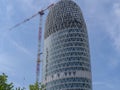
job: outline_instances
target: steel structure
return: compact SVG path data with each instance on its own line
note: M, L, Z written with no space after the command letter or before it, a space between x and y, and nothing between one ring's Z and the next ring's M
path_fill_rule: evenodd
M29 18L28 18L21 22L17 24L8 30L14 30L12 29L16 28L21 25L29 21L38 15L40 15L40 21L38 35L38 52L37 59L36 72L36 83L40 82L39 81L40 71L40 61L41 63L40 55L43 54L39 51L41 51L41 43L42 29L42 22L43 24L42 19L43 17L41 16L43 16L45 11L53 6L55 4L52 4L47 7L47 8L40 11Z

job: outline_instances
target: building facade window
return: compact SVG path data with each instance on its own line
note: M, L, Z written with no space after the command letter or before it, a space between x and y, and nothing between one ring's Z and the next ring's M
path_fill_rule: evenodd
M48 14L45 27L44 38L44 45L43 68L43 83L47 84L46 85L46 90L92 90L91 72L90 61L90 55L88 37L87 30L86 26L81 10L77 4L71 0L60 0L59 2L55 4L55 6L51 8L49 13ZM79 72L83 73L79 75L78 71ZM90 73L87 75L85 74Z

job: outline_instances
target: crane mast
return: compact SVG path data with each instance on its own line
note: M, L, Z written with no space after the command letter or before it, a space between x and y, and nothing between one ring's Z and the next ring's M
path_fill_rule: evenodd
M42 31L42 15L43 17L44 13L39 13L40 15L40 21L38 33L38 52L37 59L36 72L36 83L40 82L39 81L39 78L40 74L39 76L40 72L40 67L39 69L40 65L40 61L41 63L40 56L42 54L41 51L41 45Z
M41 63L40 55L43 54L39 51L41 51L41 44L42 32L43 30L42 29L42 25L43 21L42 23L42 18L44 14L44 11L48 9L54 5L55 4L53 4L49 5L46 9L40 11L39 13L40 17L40 21L38 35L38 54L37 59L36 72L36 82L38 85L39 79L40 74L39 76L40 72L40 61Z

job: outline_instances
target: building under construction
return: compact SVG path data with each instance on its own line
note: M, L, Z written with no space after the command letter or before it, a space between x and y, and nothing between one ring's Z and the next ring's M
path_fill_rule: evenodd
M61 0L53 6L50 10L48 14L45 27L44 38L44 52L43 65L43 71L42 76L43 82L46 86L46 90L92 90L92 82L90 58L89 44L87 30L85 22L80 8L74 1L70 0Z

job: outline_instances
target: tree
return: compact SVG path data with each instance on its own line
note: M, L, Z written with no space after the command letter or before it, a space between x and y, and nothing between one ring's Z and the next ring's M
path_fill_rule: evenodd
M4 74L0 75L0 90L13 90L13 86L14 88L13 83L8 83L7 80L8 76L3 73Z
M45 90L45 85L44 85L40 83L36 83L34 84L29 86L29 90Z
M14 87L13 83L8 83L7 80L8 76L7 75L3 73L4 74L0 75L0 90L26 90L24 87L22 88L19 87L14 89ZM29 85L29 90L45 90L45 85L44 85L41 83L36 83L32 85Z

